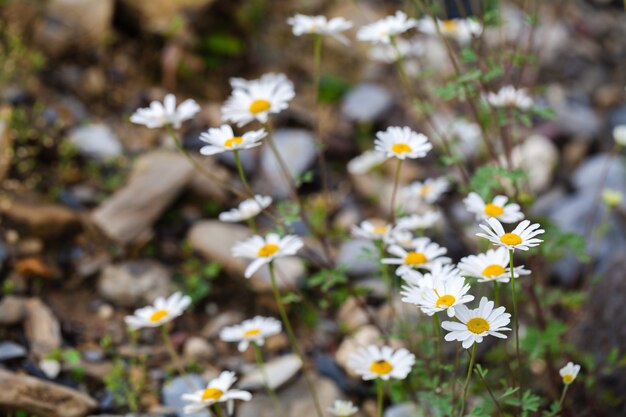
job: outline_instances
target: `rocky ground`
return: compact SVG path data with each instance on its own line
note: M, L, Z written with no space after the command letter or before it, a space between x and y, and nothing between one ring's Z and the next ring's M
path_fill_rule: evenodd
M216 215L238 200L197 172L163 133L130 124L127 117L137 108L169 91L198 100L203 111L184 128L184 146L193 153L200 148L199 132L220 123L220 105L229 93L228 78L233 75L254 78L269 70L285 72L296 83L297 99L276 121L275 138L293 174L313 173L313 178L301 188L313 208L320 190L315 136L319 134L325 143L334 193L331 222L338 236L348 236L350 226L362 219L384 215L384 208L370 202L390 187L378 176L348 176L344 165L361 150L357 140L387 126L404 124L410 117L390 66L366 62L364 49L329 44L325 55L329 100L317 130L307 90L311 57L301 51L309 45L292 37L284 19L295 12L343 15L359 23L373 20L386 11L380 3L304 1L284 2L201 0L115 0L1 1L4 68L0 70L0 149L16 149L12 157L0 159L0 275L4 294L0 302L0 409L21 410L40 417L122 416L128 410L120 406L118 389L127 376L141 380L140 416L182 416L180 395L188 389L183 379L176 377L157 333L147 331L131 341L122 318L128 313L180 288L194 297L193 311L180 318L172 332L174 341L195 381L211 379L224 367L241 373L241 386L258 394L238 409L237 417L274 416L250 353L242 356L216 337L221 328L258 313L276 315L268 273L259 272L248 282L242 276L247 263L230 255L232 245L252 234L246 226L219 222ZM546 102L555 110L555 119L537 122L527 133L529 139L515 151L517 163L528 171L534 199L527 205L536 217L550 220L564 231L583 235L593 262L585 264L567 252L545 266L548 284L558 288L589 291L585 305L571 313L569 338L601 363L614 349L623 356L626 345L622 300L626 293L622 267L626 247L624 206L609 212L596 204L609 157L608 186L626 195L626 170L622 156L610 156L612 128L626 122L626 16L620 1L547 2L541 9L542 24L536 38L541 62L534 72ZM344 373L345 358L358 345L380 338L380 332L356 298L350 296L344 304L318 313L313 326L300 316L298 330L317 372L316 387L325 406L340 397L365 398L366 388ZM291 352L285 335L268 340L269 374L290 416L313 415L299 361ZM372 291L365 301L382 323L390 316L377 264L360 256L368 242L337 238L333 256L349 277ZM579 402L587 415L624 415L626 376L621 366L599 376L594 387ZM260 152L243 152L242 160L256 190L284 200L289 192L267 147ZM302 223L293 226L311 244L303 256L284 259L277 264L282 290L305 288L306 278L315 272L315 243ZM448 222L436 232L455 260L465 254L465 243L454 240L452 225L467 221L459 193L451 192L441 203ZM228 157L208 158L197 156L198 161L226 183L236 179L235 162ZM403 180L441 174L445 171L431 159L426 166L411 167ZM422 415L405 403L388 408L386 417ZM365 401L361 415L373 415L375 404ZM589 285L591 275L604 278Z

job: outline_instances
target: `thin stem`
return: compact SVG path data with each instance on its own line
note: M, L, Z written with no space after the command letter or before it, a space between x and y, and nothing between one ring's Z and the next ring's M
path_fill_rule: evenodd
M498 410L500 416L503 417L504 415L500 404L487 382L483 375L477 370L475 370L475 372L480 378L483 383L496 407Z
M462 417L463 415L469 384L471 377L475 359L476 349L477 344L474 342L472 349L466 380L464 386L463 393L461 401L461 405L459 413L459 417Z
M440 376L441 367L443 366L443 354L441 334L441 329L437 313L433 314L433 326L435 341L435 351L437 352L437 356L439 360L439 366L438 375Z
M513 309L514 323L514 331L516 346L516 353L518 376L518 381L519 388L518 393L520 404L522 400L522 372L520 355L519 338L519 320L517 308L517 297L515 285L514 260L513 259L514 249L509 249L510 265L511 284L512 296Z
M315 98L317 104L319 100L321 73L321 66L322 44L322 39L321 35L317 34L314 38L314 59L313 78Z
M223 413L220 405L218 404L220 403L216 403L213 408L214 408L216 416L219 417L223 417Z
M176 351L171 340L167 327L163 325L161 328L161 332L165 347L173 362L176 369L179 374L183 379L190 390L195 390L197 389L187 376L180 357Z
M300 359L303 365L303 374L307 383L308 389L311 394L316 410L318 417L324 417L324 416L317 394L315 387L308 373L304 367L305 363L304 357L294 332L290 321L287 315L283 304L281 295L277 285L273 262L268 263L273 292L280 314L293 350L294 350Z
M398 159L394 176L394 180L393 187L390 204L390 216L392 224L395 220L395 203L400 174L402 164L403 160L402 159Z
M569 386L569 384L565 384L560 398L557 410L555 411L555 415L556 414L562 410L562 408Z
M280 414L284 416L284 411L281 404L275 391L271 386L269 380L265 367L262 354L261 349L256 343L252 343L253 348L256 362L261 374L268 394L274 405L277 410L280 410Z
M387 264L382 263L382 259L385 257L384 242L380 240L376 242L379 253L379 260L381 267L381 272L382 276L387 288L387 300L390 307L392 311L392 317L395 317L395 306L393 300L393 282L388 270Z
M500 304L500 297L499 284L496 280L494 283L494 294L495 306L499 306Z
M239 150L234 150L233 153L234 158L240 178L246 190L250 196L254 197L254 194L253 194L245 175L245 173L240 159Z
M378 417L382 417L383 415L383 409L384 387L384 383L382 379L378 378L377 381L377 401Z

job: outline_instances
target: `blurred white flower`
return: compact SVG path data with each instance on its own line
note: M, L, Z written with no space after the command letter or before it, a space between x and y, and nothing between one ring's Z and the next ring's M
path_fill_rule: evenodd
M414 159L424 157L432 149L432 145L424 134L413 132L409 127L390 127L385 131L381 131L376 134L375 147L376 150L385 154L387 158L394 157L403 160L407 158Z
M622 203L623 199L623 195L621 191L615 189L609 188L605 188L602 193L602 199L605 205L610 208L614 208L618 206Z
M246 391L235 389L231 389L231 387L237 379L234 372L227 371L223 371L217 378L211 381L205 389L196 391L192 393L183 394L181 398L185 401L192 402L184 407L184 413L189 414L196 413L206 409L214 404L226 402L229 416L233 410L234 400L239 400L248 401L252 399L252 394Z
M310 16L299 14L295 15L286 21L294 28L292 30L294 35L299 36L306 34L328 35L347 45L350 41L341 33L353 27L353 23L341 17L337 17L328 19L324 16Z
M442 176L438 178L431 178L427 179L422 182L416 181L409 185L401 188L399 192L399 205L409 213L424 207L424 203L432 204L439 200L442 194L449 190L450 184L448 180Z
M222 116L225 121L236 123L240 127L254 120L256 120L262 123L266 123L270 114L277 114L288 107L288 102L295 97L295 93L293 83L283 74L268 73L263 75L260 79L252 80L247 80L240 78L231 78L230 82L233 89L232 94L224 104L222 108Z
M476 192L470 192L468 196L463 201L468 211L473 212L476 216L477 220L484 220L493 217L504 223L512 223L520 221L524 218L524 214L520 210L520 206L514 203L506 204L508 200L507 196L501 195L495 196L491 203L486 203Z
M256 235L243 242L239 242L234 245L232 249L233 256L253 259L246 269L244 275L246 278L250 278L260 267L271 262L276 259L282 257L295 255L304 245L302 240L298 237L294 235L287 235L282 237L274 233L270 233L263 237Z
M351 401L335 400L333 406L328 408L327 411L334 416L339 417L349 417L358 412L358 409Z
M237 207L219 214L219 220L227 222L238 222L249 219L259 214L266 208L270 206L272 202L272 197L260 195L255 195L254 199L247 199L241 202Z
M266 338L280 333L282 329L280 321L270 317L257 316L252 319L248 319L237 325L225 327L221 330L219 335L221 340L227 342L238 342L238 350L243 353L248 347L250 343L254 343L258 346L264 345Z
M182 314L186 308L190 305L191 301L190 297L179 292L176 292L166 299L162 297L156 298L152 306L148 306L135 310L133 315L125 317L125 322L130 328L134 330L145 327L157 327L163 324L171 321Z
M467 256L461 259L458 265L459 269L464 273L464 275L478 278L478 282L497 282L508 283L510 279L510 271L509 266L510 260L508 250L504 247L497 247L499 248L489 250L485 253ZM514 275L516 279L523 275L528 275L531 271L525 270L523 266L514 268Z
M501 88L497 93L490 92L486 95L486 99L493 107L509 108L516 107L521 110L528 110L533 104L533 99L529 96L524 88L518 89L509 85Z
M613 130L613 136L615 143L619 145L620 146L626 146L626 125L617 125Z
M383 380L388 380L392 378L401 380L406 378L415 362L415 356L407 350L403 348L395 351L390 346L384 346L380 348L374 345L370 345L359 349L348 358L347 366L360 376L366 381L379 378Z
M402 230L421 230L430 228L434 226L441 218L441 214L439 211L429 210L422 214L415 214L399 218L396 223L396 228Z
M200 153L207 156L230 151L249 149L261 145L260 140L267 135L266 131L263 129L247 132L240 136L235 136L232 128L228 125L223 125L218 128L211 128L206 132L201 133L199 139L204 142L210 145L204 146L200 149Z
M425 46L419 39L406 40L398 37L395 41L395 46L387 43L375 44L370 47L368 54L370 59L389 64L394 63L400 59L405 60L422 56L425 52Z
M475 235L488 239L493 243L511 250L518 249L526 251L531 247L537 246L544 241L535 237L545 232L539 224L531 224L530 220L525 220L518 224L516 228L510 233L506 232L498 219L492 217L486 220L488 225L482 224L478 226L487 233L478 233Z
M561 368L559 372L561 376L564 383L566 384L570 384L574 381L578 374L581 368L581 366L572 362L568 362L563 368Z
M417 28L420 31L428 35L435 36L439 35L438 34L437 28L441 34L456 40L458 42L463 45L467 44L474 36L478 36L482 31L482 25L478 22L470 18L460 19L441 20L437 19L436 21L429 17L424 17L418 21Z
M167 94L164 99L163 103L156 101L152 101L149 107L137 109L130 119L132 123L144 125L149 128L159 128L167 125L171 125L175 129L181 128L182 122L193 118L195 114L201 110L199 106L193 99L188 99L183 102L177 107L176 104L176 97L172 94Z
M357 34L357 39L361 41L367 41L375 43L390 43L392 38L407 31L412 28L416 27L417 21L412 18L408 18L406 14L401 11L397 11L395 15L391 15L370 24L364 26L360 28Z
M386 241L389 237L392 231L392 227L391 225L378 222L374 222L365 220L360 223L360 225L353 225L351 229L352 236L356 237L363 238L374 241L375 240L381 240Z
M385 162L387 158L384 153L380 152L376 150L369 150L356 157L349 161L347 167L348 172L354 175L364 174L370 171L375 167Z

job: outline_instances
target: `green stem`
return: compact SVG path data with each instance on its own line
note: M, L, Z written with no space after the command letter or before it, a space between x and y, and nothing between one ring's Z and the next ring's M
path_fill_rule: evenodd
M240 178L242 181L246 190L251 197L254 198L254 194L253 194L248 182L247 181L243 167L240 159L239 150L234 150L233 152L234 158L238 171Z
M300 359L303 365L303 372L309 391L311 394L316 410L318 417L324 417L324 415L319 401L315 387L307 371L304 367L305 363L304 357L301 350L290 321L287 315L283 304L282 299L276 280L274 269L273 261L268 264L272 286L274 295L280 315L288 335L292 348Z
M321 77L321 66L322 44L322 39L321 35L315 35L314 42L314 62L313 77L316 104L319 102L320 83Z
M392 317L395 317L395 307L393 297L393 279L389 273L387 264L382 263L382 259L385 257L384 242L380 240L376 242L378 248L379 254L379 260L381 267L381 272L382 276L387 288L387 300L390 307L392 311Z
M433 314L433 325L435 341L435 351L437 352L437 356L439 360L438 369L438 375L440 376L441 367L443 366L443 353L441 335L441 329L437 313Z
M181 358L176 351L171 340L168 330L165 325L161 325L161 332L165 347L173 362L176 369L179 374L183 379L190 390L194 391L197 389L187 376L186 372L182 364Z
M383 409L384 387L384 383L382 379L378 378L377 381L377 399L378 417L382 417L383 415Z
M557 410L555 411L555 415L556 414L562 410L563 403L567 393L569 386L569 384L565 384L560 398Z
M496 280L494 283L494 295L495 305L497 308L500 304L500 299L499 284Z
M223 417L223 413L220 405L218 404L220 403L216 403L213 408L217 417Z
M400 174L402 164L403 160L399 158L398 160L394 176L394 181L391 199L390 204L390 214L392 224L395 220L395 203Z
M521 405L522 397L522 373L520 352L519 335L519 321L517 305L517 297L515 284L514 263L513 257L514 253L513 249L509 249L510 265L511 284L512 296L513 309L514 323L514 332L516 348L516 353L518 376L518 382L517 380L519 386L518 395L520 403Z
M472 349L466 380L464 386L463 393L461 401L461 405L459 413L459 417L463 416L465 405L469 384L475 360L476 348L477 344L474 342Z
M274 404L276 410L280 410L280 414L284 416L284 411L281 405L275 390L271 387L264 363L262 353L260 347L256 343L252 343L253 348L257 365L260 371L268 394L270 398Z

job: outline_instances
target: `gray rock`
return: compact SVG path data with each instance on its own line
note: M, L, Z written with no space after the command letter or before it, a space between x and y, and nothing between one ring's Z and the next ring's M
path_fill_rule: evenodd
M14 325L20 323L25 318L26 314L25 301L23 298L14 296L5 296L0 302L0 325L6 325L4 326Z
M29 343L31 352L38 358L42 358L56 349L60 348L62 343L60 325L57 319L49 308L38 298L30 298L25 302L26 316L24 323L24 331Z
M391 93L385 88L376 84L365 83L367 84L361 84L347 93L342 102L342 113L347 119L358 122L363 121L375 121L381 119L391 108L393 104L393 98Z
M122 154L122 147L118 138L108 126L103 124L90 124L92 125L80 126L70 131L68 139L77 149L82 154L100 160L104 160L116 157Z
M10 341L0 342L0 362L1 362L24 357L27 353L27 349L20 345Z
M183 351L183 356L186 360L191 361L207 361L215 356L215 349L204 338L198 337L190 337L185 343Z
M590 157L581 164L572 175L573 184L579 189L597 190L597 188L601 186L606 170L605 166L610 158L607 154L601 154ZM608 173L605 184L605 188L611 188L619 190L626 194L626 171L624 158L617 157L612 159L610 167L608 169Z
M365 239L357 239L344 241L339 250L336 260L337 266L342 265L347 267L346 273L351 276L360 277L380 271L380 267L377 261L372 258L378 251L373 242Z
M567 101L555 107L556 117L555 121L566 134L576 137L580 137L584 139L591 139L597 135L601 127L600 119L587 103L575 101Z
M302 362L296 354L289 354L275 359L265 364L265 369L270 387L274 389L278 389L293 378L302 368ZM264 387L265 383L260 369L256 368L245 374L242 378L239 384L239 388L246 390L258 390Z
M292 178L297 179L302 174L311 166L317 156L316 141L313 135L308 131L300 129L279 129L274 132L273 137L276 147L286 166ZM261 159L261 179L258 185L265 192L278 198L284 198L290 195L290 184L284 177L279 162L275 157L270 146L264 146L262 150Z
M162 388L162 395L163 403L174 410L180 417L184 416L197 417L209 417L212 415L207 411L202 411L190 414L184 414L184 407L189 403L181 399L182 394L188 393L205 388L206 384L200 376L196 374L187 374L189 375L180 376L173 379Z
M402 403L391 406L384 410L384 417L421 417L425 414L413 403Z
M99 278L98 285L99 294L106 299L118 305L126 307L135 307L151 303L159 296L166 297L171 294L171 281L169 271L158 262L150 260L135 260L117 264L108 265L104 268Z
M344 331L353 331L369 323L369 318L366 312L357 301L356 297L349 297L342 305L337 314L337 318Z
M187 237L193 249L199 252L208 259L217 261L229 272L242 278L249 260L241 258L232 257L231 250L235 243L245 240L253 235L249 229L242 225L212 221L202 221L193 225L189 232ZM275 269L278 286L282 289L292 289L299 286L304 276L305 270L304 262L296 257L286 257L275 260ZM251 277L250 282L252 289L258 292L271 292L271 281L268 268L263 266Z

